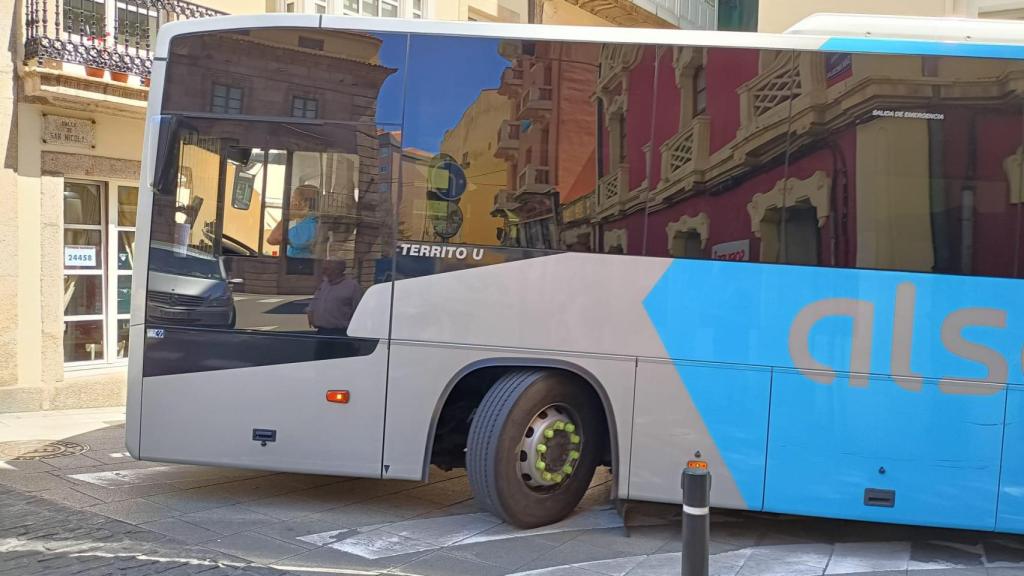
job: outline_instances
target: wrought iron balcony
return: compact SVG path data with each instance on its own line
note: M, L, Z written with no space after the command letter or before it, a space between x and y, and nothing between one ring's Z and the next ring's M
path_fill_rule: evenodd
M85 67L90 76L103 76L103 71L123 75L134 75L145 81L149 78L152 64L151 51L159 26L172 21L222 15L222 12L182 0L120 0L116 3L91 0L25 0L24 31L25 63L35 59L41 68L48 62L77 64Z

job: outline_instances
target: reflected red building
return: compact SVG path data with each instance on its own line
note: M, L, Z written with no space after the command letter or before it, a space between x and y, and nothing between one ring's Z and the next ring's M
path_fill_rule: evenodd
M712 258L1011 276L1019 275L1020 243L1000 232L1019 226L1021 195L1021 83L1024 65L1013 61L782 52L719 48L712 49L604 45L595 95L599 109L598 185L592 196L565 211L595 224L600 251L663 256Z

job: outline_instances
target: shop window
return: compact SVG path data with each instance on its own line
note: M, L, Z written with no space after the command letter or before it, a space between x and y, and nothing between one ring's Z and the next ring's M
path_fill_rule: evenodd
M138 190L136 186L110 184L103 182L81 182L68 180L64 187L63 303L64 311L64 358L67 363L94 363L115 361L126 357L128 349L127 325L130 315L132 271L134 263L134 245Z

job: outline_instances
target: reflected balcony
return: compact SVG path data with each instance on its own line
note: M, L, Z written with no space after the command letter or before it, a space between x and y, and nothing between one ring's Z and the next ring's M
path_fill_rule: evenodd
M548 167L528 166L518 173L517 181L519 193L533 193L546 192L552 188L552 184L550 176L550 171Z
M495 194L491 215L499 215L504 212L509 212L514 210L519 204L515 199L517 192L513 190L501 190Z
M497 145L494 157L506 159L515 157L518 154L521 126L519 122L504 120L499 127L497 135Z
M518 64L511 67L507 68L502 72L500 84L498 89L498 93L505 96L512 95L518 95L520 89L522 88L524 76L524 71Z
M553 107L553 92L551 87L536 86L525 89L519 98L517 108L517 117L520 119L530 119L536 121L546 118L550 113Z
M661 146L661 186L671 185L673 189L679 188L679 184L689 187L695 179L701 180L703 172L708 166L710 142L710 120L708 116L703 115L694 119L686 129L680 131Z
M617 168L609 174L603 177L598 181L597 192L597 209L602 212L617 209L622 201L624 201L629 193L629 166L626 164L620 164Z

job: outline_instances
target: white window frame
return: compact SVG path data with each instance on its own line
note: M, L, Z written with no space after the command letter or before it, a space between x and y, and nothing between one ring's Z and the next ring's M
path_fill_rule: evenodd
M71 224L61 223L61 249L63 253L64 230L100 230L100 251L102 255L102 265L96 270L84 270L72 268L62 268L62 287L64 277L70 275L101 277L102 291L102 312L98 314L66 316L62 311L62 323L85 321L101 321L103 333L102 337L103 351L101 357L93 360L65 361L63 365L66 370L73 370L126 365L128 360L127 355L117 358L118 322L130 320L130 313L117 313L118 280L123 276L132 278L132 269L120 270L117 263L119 237L121 232L135 233L136 226L119 226L117 221L118 207L118 188L123 187L138 188L138 182L117 179L103 180L76 178L65 178L65 183L74 183L98 186L101 194L101 221L100 225Z
M100 221L99 225L91 224L69 224L62 222L61 230L62 272L61 280L62 316L63 331L66 332L68 323L87 321L100 321L102 328L102 343L104 348L99 359L64 362L64 367L81 367L102 366L106 364L107 353L106 318L108 310L109 298L103 297L101 303L101 313L84 315L66 315L66 306L63 301L65 281L66 276L98 276L101 280L101 293L106 297L108 289L105 273L106 267L110 264L106 262L107 254L107 217L106 213L109 206L107 187L108 182L86 179L66 178L65 183L74 183L99 187L100 198ZM66 230L85 230L100 231L100 242L99 251L102 258L102 264L98 269L86 270L65 267L63 256ZM62 358L64 357L63 338L62 339Z
M110 351L111 357L107 359L107 364L119 364L126 363L128 358L127 353L121 358L117 358L118 330L118 323L123 320L130 321L130 303L128 313L119 313L117 300L119 281L121 277L127 277L131 280L134 267L124 270L119 268L117 259L120 235L121 232L132 232L133 255L137 249L135 245L136 226L122 226L117 223L119 192L120 187L134 188L141 194L138 182L116 180L112 180L107 183L108 189L108 211L107 236L111 239L108 243L108 262L110 266L106 275L110 285L108 292L108 309L106 329L106 349ZM136 196L136 211L138 208L138 195Z

